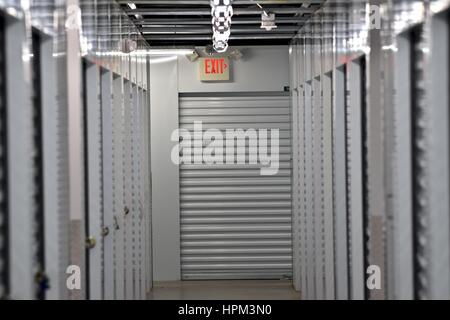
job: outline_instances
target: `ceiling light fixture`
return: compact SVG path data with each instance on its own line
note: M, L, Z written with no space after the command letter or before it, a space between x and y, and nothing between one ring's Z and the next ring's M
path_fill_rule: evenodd
M269 13L263 12L261 15L261 28L266 30L269 31L273 29L276 29L277 27L275 20L275 14L273 13Z
M194 49L191 53L187 54L186 53L186 57L190 62L194 62L196 61L200 58L201 54L199 51L200 50Z
M137 8L135 3L127 3L128 7L132 10L136 10Z
M268 12L264 9L262 5L255 0L252 0L255 4L261 11L261 29L266 29L264 30L270 31L277 28L277 26L275 20L275 13Z
M232 21L231 19L233 15L232 0L211 0L212 15L213 35L213 46L215 51L220 53L225 52L228 48L228 41L231 34L231 25Z

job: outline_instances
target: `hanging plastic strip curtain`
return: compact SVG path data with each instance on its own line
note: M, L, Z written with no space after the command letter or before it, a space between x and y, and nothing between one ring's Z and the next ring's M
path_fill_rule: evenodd
M232 0L211 0L212 13L213 37L213 46L215 51L220 52L225 52L228 47L228 42L231 32L231 25L232 21L231 19L233 15Z

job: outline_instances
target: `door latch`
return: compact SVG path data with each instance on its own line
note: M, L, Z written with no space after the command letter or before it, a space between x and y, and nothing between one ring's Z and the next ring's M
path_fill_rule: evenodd
M49 289L50 287L49 282L50 282L48 277L44 272L40 271L38 271L35 275L35 282L38 286L40 292L43 292Z
M102 233L101 233L103 237L104 237L108 236L110 231L108 227L106 226L105 225L102 229Z
M95 237L91 236L89 236L86 240L86 248L88 249L92 249L94 248L96 244L96 240Z
M114 228L115 230L119 230L120 228L117 216L114 216Z

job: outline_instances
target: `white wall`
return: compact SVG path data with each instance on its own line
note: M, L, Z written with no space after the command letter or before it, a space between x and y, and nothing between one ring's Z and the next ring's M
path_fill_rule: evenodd
M170 157L172 148L176 144L170 140L172 132L178 128L178 93L207 92L240 92L283 91L285 86L289 86L289 55L288 46L273 46L271 47L260 47L240 48L244 55L242 60L232 62L231 81L218 83L202 82L198 80L198 62L190 62L184 55L160 56L151 56L151 77L152 161L152 196L153 202L152 213L154 281L175 281L180 279L180 244L179 181L179 168L173 164Z
M151 58L151 79L150 83L151 97L151 133L152 189L152 234L153 256L153 276L154 281L180 280L180 263L179 198L179 180L178 167L172 163L170 156L172 148L176 143L170 140L172 132L178 128L178 111L177 56Z
M287 46L263 46L261 47L237 47L242 51L244 55L242 59L238 61L231 61L231 81L218 83L202 82L198 81L198 62L191 63L185 56L179 56L179 73L178 84L180 92L228 92L263 91L283 91L285 86L289 86L289 54Z

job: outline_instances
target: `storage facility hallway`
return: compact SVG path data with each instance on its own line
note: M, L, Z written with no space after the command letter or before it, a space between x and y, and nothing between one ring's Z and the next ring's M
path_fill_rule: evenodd
M225 281L221 280L210 280L204 281L181 281L159 282L155 283L153 288L147 299L154 300L296 300L301 299L301 293L293 289L291 280L229 280Z
M214 300L450 300L450 0L0 0L0 300L148 300L205 301ZM269 313L265 302L258 312Z

